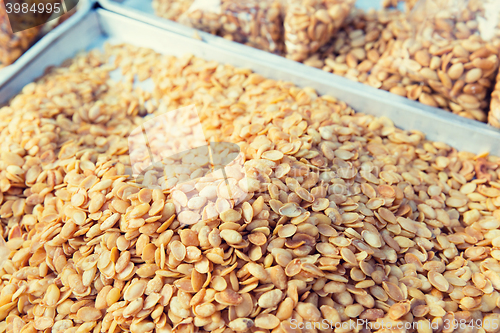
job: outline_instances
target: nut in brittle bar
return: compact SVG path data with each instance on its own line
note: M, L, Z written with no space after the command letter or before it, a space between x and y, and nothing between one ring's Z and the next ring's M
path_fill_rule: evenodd
M158 188L171 191L174 203L180 223L193 224L202 220L215 218L244 200L247 196L249 187L245 182L244 159L237 144L223 142L207 142L195 106L191 105L153 118L134 130L129 137L129 149L133 175L137 177L136 181L149 188Z

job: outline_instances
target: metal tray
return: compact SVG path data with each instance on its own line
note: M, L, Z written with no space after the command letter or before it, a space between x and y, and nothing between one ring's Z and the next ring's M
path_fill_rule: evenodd
M61 24L44 35L38 40L27 50L12 64L5 67L0 70L0 86L14 73L18 71L29 63L33 57L50 44L51 40L54 38L58 31L65 30L65 26L73 24L72 22L77 22L81 17L85 16L95 3L95 0L79 0L79 2L76 13Z
M198 30L184 26L174 21L169 20L156 16L152 7L152 0L96 0L102 7L113 12L145 22L177 33L185 36L192 37L196 35L205 41L211 44L214 44L220 47L232 49L236 45L242 45L237 43L229 41L223 38ZM356 0L356 7L366 10L373 8L374 9L381 9L380 0ZM398 4L398 9L404 10L405 6L403 2ZM236 46L235 50L239 50L238 46Z
M75 16L71 23L53 31L51 38L45 41L44 48L38 47L29 54L31 58L25 58L26 65L10 75L0 87L0 105L4 104L27 84L43 74L44 69L48 66L61 64L65 59L74 56L77 52L103 46L103 42L118 43L125 42L144 47L148 47L160 53L178 56L189 53L202 58L230 64L235 66L248 68L269 78L292 82L302 87L308 86L315 89L321 94L328 94L346 102L357 111L378 116L388 116L398 127L408 130L419 130L426 134L429 139L444 142L458 149L478 153L488 152L500 156L500 132L484 124L469 120L439 109L428 107L417 102L346 79L296 62L236 43L230 43L232 48L224 48L212 43L195 39L100 8L93 8L84 15Z

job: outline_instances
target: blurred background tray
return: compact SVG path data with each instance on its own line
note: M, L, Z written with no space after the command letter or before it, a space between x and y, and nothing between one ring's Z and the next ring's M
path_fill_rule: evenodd
M500 156L500 132L484 124L458 116L436 108L429 107L402 97L361 84L275 55L213 36L207 41L186 37L193 30L177 25L176 29L182 29L182 33L174 32L151 23L147 23L101 8L92 8L85 13L81 12L55 31L24 58L24 66L18 67L8 76L0 86L0 105L5 103L26 85L42 75L46 67L60 64L80 51L103 46L104 42L117 43L125 42L138 46L147 47L164 54L179 56L189 53L199 57L250 69L268 78L292 82L301 87L312 87L320 93L333 96L349 104L354 110L368 114L389 117L398 127L408 130L418 130L426 134L429 140L444 142L458 149L478 153L488 152ZM230 47L222 46L227 43Z

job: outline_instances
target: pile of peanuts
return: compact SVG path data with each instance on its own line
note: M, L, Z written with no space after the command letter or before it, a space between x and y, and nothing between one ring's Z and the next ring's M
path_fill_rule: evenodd
M307 59L304 64L325 70L368 85L429 105L449 110L446 99L431 90L429 86L412 80L407 76L402 76L398 73L391 74L385 71L374 71L381 58L398 34L399 30L392 24L404 17L401 12L392 10L368 11L357 10L352 12L345 26L337 33L337 38L321 49L319 53ZM460 115L473 118L466 113L461 113Z
M284 32L282 40L278 37L278 22L274 25L276 33L272 40L278 41L272 51L308 65L412 99L427 105L447 110L464 117L483 122L499 127L500 120L492 110L488 119L488 109L494 109L488 98L494 86L499 63L498 57L499 37L485 43L477 34L478 24L476 17L484 15L480 0L472 0L467 3L467 7L452 24L441 19L426 19L423 40L415 40L413 27L430 15L424 0L412 11L417 1L413 0L404 1L407 9L406 14L394 9L372 10L367 12L352 8L354 4L348 1L290 0L282 5ZM214 17L211 24L200 24L212 28L204 29L215 33L220 30L220 17ZM267 51L271 48L267 42L245 43ZM383 7L396 7L398 1L382 1ZM245 42L245 38L236 38L230 33L223 33L227 39ZM197 22L204 22L201 11L194 11ZM431 33L439 33L443 40L437 41ZM430 17L445 17L443 11ZM261 33L265 40L270 33ZM278 2L270 1L278 7ZM240 26L236 23L233 30ZM200 28L196 23L191 25Z
M371 78L370 74L372 69L378 62L381 56L387 49L389 43L394 37L393 33L385 27L389 24L403 15L398 11L390 11L382 10L377 12L373 10L366 12L356 8L347 19L345 26L338 32L335 39L320 49L318 53L305 60L304 64L318 68L343 76L355 81L369 84L377 88L384 88L388 91L388 86L385 86L387 80L375 81Z
M385 327L372 331L380 333L421 332L452 332L454 323L468 323L459 332L495 333L500 317L500 158L461 152L444 143L427 141L423 132L398 130L389 119L357 113L342 101L286 82L270 80L249 70L189 56L179 58L128 45L115 45L80 55L26 87L0 110L0 302L0 332L207 332L241 332L280 333L314 331L342 333L367 331L357 319ZM215 176L203 176L195 186L183 186L201 175L181 169L162 173L156 164L134 178L128 139L133 130L153 119L194 104L207 141L237 144L242 155L243 172L225 166L226 174L238 181L230 186L247 185L248 196L240 202L227 199ZM196 221L191 217L205 213L196 202L216 195L215 214ZM141 81L151 78L156 86L151 93L133 85L136 77ZM124 77L120 82L111 81L109 73L120 67ZM183 156L183 162L197 163L202 157L193 152ZM395 326L416 323L411 330Z
M158 16L174 19L179 13L179 9L184 10L177 20L182 24L208 32L221 35L225 38L242 43L277 54L284 55L293 60L302 61L331 39L342 24L354 6L355 0L247 0L243 1L225 0L206 3L181 1L177 6L175 1L153 0L153 7ZM187 3L192 4L192 7L188 8Z
M288 0L286 5L284 22L286 55L287 58L297 61L303 61L316 52L319 48L327 43L335 34L342 25L354 6L356 0Z

